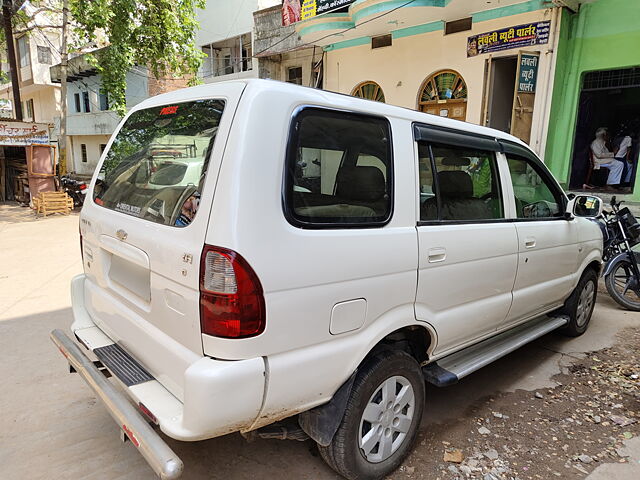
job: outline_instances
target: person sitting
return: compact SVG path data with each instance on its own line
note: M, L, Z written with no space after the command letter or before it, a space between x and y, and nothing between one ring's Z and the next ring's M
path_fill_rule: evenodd
M603 127L601 127L596 130L595 137L590 147L592 152L595 164L594 168L598 169L602 167L609 169L609 174L607 180L607 189L610 190L614 189L614 185L620 185L622 178L622 173L624 169L624 163L614 158L614 153L608 150L606 142L608 134L607 129Z
M626 126L623 125L614 141L615 159L622 162L625 167L623 174L622 182L625 186L629 186L631 182L631 178L633 171L633 165L630 161L630 155L633 142Z

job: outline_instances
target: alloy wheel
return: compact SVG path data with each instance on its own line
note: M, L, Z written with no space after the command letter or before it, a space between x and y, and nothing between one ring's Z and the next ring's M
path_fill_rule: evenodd
M408 379L402 376L394 376L387 379L377 387L367 403L360 422L359 435L359 446L366 460L372 463L378 463L385 460L395 453L404 441L411 426L415 410L415 396L413 388Z
M594 305L594 298L595 286L592 281L588 281L584 286L579 296L576 314L577 314L577 318L576 323L579 328L585 325L589 318Z

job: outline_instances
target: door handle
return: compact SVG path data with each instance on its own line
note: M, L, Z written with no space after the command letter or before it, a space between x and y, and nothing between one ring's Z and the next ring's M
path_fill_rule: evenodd
M525 248L530 249L535 247L536 246L536 242L535 238L531 237L529 237L525 239Z
M428 262L431 263L436 263L444 261L446 258L446 249L444 248L439 247L437 248L432 248L428 250Z

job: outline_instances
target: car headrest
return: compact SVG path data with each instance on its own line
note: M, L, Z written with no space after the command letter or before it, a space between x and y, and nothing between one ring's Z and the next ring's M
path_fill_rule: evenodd
M465 171L443 171L438 173L438 181L440 192L442 196L457 198L468 198L473 197L473 186L471 177Z
M376 201L382 198L386 192L385 178L382 172L379 168L372 166L342 167L338 172L336 182L336 195L341 198L359 201L365 201L369 202Z

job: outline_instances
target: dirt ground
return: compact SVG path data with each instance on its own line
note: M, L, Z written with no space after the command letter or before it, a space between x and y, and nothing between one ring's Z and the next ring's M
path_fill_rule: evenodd
M620 332L616 346L590 353L583 358L574 357L553 379L557 383L556 387L528 391L522 390L485 397L470 405L462 417L422 430L417 447L400 471L390 477L396 479L447 479L464 478L489 480L500 479L519 479L582 478L602 463L627 463L629 458L623 447L623 442L640 434L640 330L631 328Z
M640 416L638 372L640 314L623 311L605 295L601 293L589 330L580 338L570 339L551 333L445 389L429 387L425 413L416 449L391 479L464 480L584 478L595 469L588 480L637 480L631 463L640 461L640 457L625 456L640 453ZM69 281L81 271L77 215L36 220L28 209L0 204L0 435L0 479L112 479L149 480L157 478L132 444L119 442L119 428L78 375L70 375L65 361L47 337L53 328L68 329L71 322ZM184 443L166 439L185 464L185 480L220 479L238 480L279 478L318 480L339 479L323 462L310 442L261 440L248 444L238 433L202 442Z

